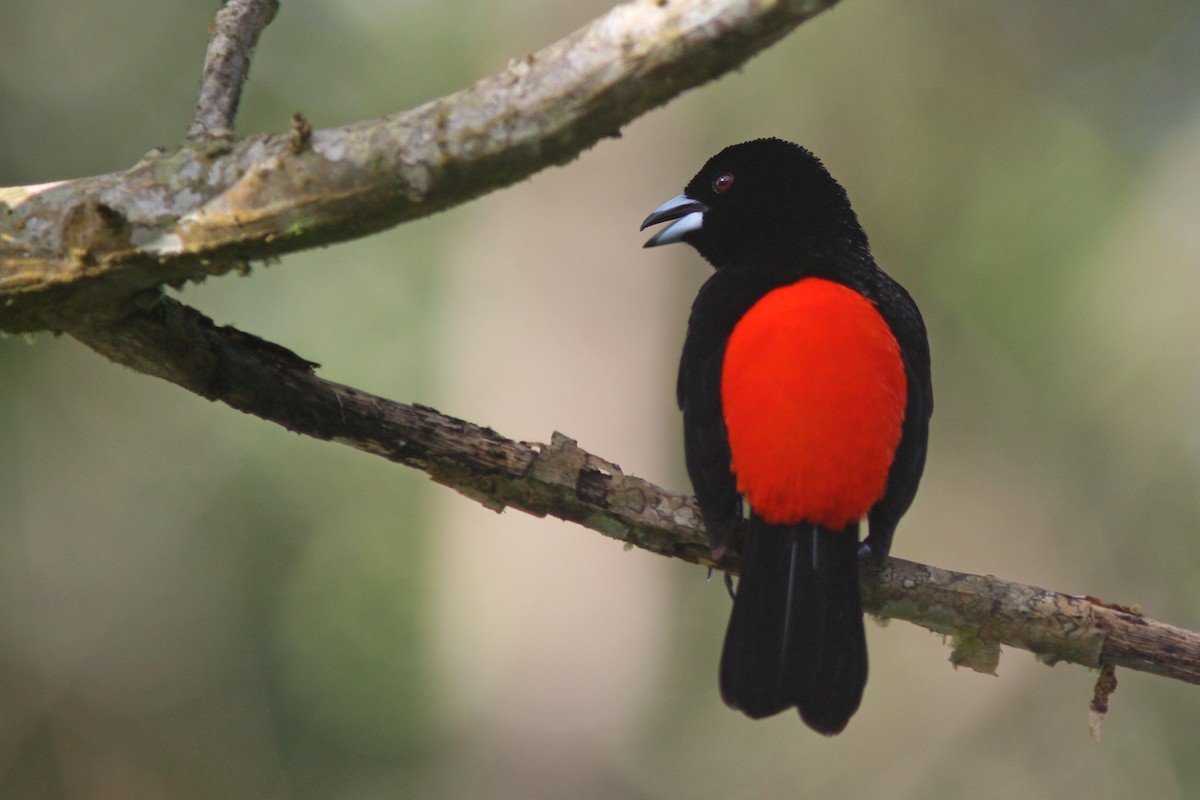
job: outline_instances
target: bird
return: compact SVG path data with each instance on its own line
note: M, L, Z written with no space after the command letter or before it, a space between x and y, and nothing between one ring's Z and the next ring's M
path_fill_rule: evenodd
M808 149L773 137L729 146L708 160L680 194L650 212L641 228L669 222L644 243L647 248L682 242L694 248L715 269L697 293L690 314L675 388L683 420L685 460L715 562L740 554L741 569L718 668L723 702L755 720L795 707L806 725L827 737L842 732L860 704L869 671L859 581L860 558L876 569L886 562L897 523L912 503L924 468L933 398L927 329L910 293L878 267L846 191ZM859 528L865 517L869 533L860 544Z

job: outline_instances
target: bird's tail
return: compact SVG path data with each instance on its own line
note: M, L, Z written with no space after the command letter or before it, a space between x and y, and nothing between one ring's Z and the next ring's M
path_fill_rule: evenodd
M743 564L720 664L720 688L725 703L757 720L795 706L806 724L824 735L838 734L858 708L867 677L867 656L859 587L857 522L838 532L811 525L778 526L766 524L756 516L751 519L742 548Z

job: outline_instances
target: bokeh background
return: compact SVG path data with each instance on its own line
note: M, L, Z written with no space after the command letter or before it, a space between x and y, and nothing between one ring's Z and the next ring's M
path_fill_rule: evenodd
M1200 688L1124 671L1100 744L1086 729L1094 673L1006 650L996 678L951 668L941 639L908 624L868 625L873 671L862 709L842 736L825 741L787 715L754 724L720 705L715 671L729 600L703 570L633 550L567 523L488 511L413 472L334 444L311 441L110 364L69 338L0 339L0 798L689 798L1200 797ZM181 291L200 310L322 362L324 377L484 423L514 438L545 441L557 429L643 478L686 490L673 380L688 307L708 268L686 247L643 252L637 223L723 145L767 134L798 140L816 151L848 189L881 261L917 297L931 330L937 405L923 490L898 533L896 555L1131 604L1185 628L1200 625L1200 5L1186 0L1137 3L847 0L742 69L639 120L568 165L434 218ZM0 28L0 185L33 183L123 169L152 147L178 142L188 119L214 3L173 0L5 0ZM450 92L579 27L608 8L604 1L287 0L260 43L238 125L240 134L285 129L294 110L324 128L392 112Z

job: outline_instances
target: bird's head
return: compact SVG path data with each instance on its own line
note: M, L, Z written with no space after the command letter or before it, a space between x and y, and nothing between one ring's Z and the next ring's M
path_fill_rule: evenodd
M847 241L865 248L866 240L845 192L813 154L801 146L777 139L760 139L728 147L710 159L688 184L683 193L656 208L642 223L642 229L659 223L672 222L645 242L647 248L681 241L691 245L718 269L754 260L759 263L764 255L788 258L795 253L815 253L837 244L844 248Z

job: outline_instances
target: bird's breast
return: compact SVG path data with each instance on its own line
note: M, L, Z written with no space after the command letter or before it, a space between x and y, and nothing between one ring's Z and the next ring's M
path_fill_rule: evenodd
M898 342L872 301L842 284L819 278L806 278L764 294L735 324L726 346L721 373L722 409L738 488L755 512L771 524L814 523L837 531L861 518L884 493L893 456L900 441L906 402L906 376Z

